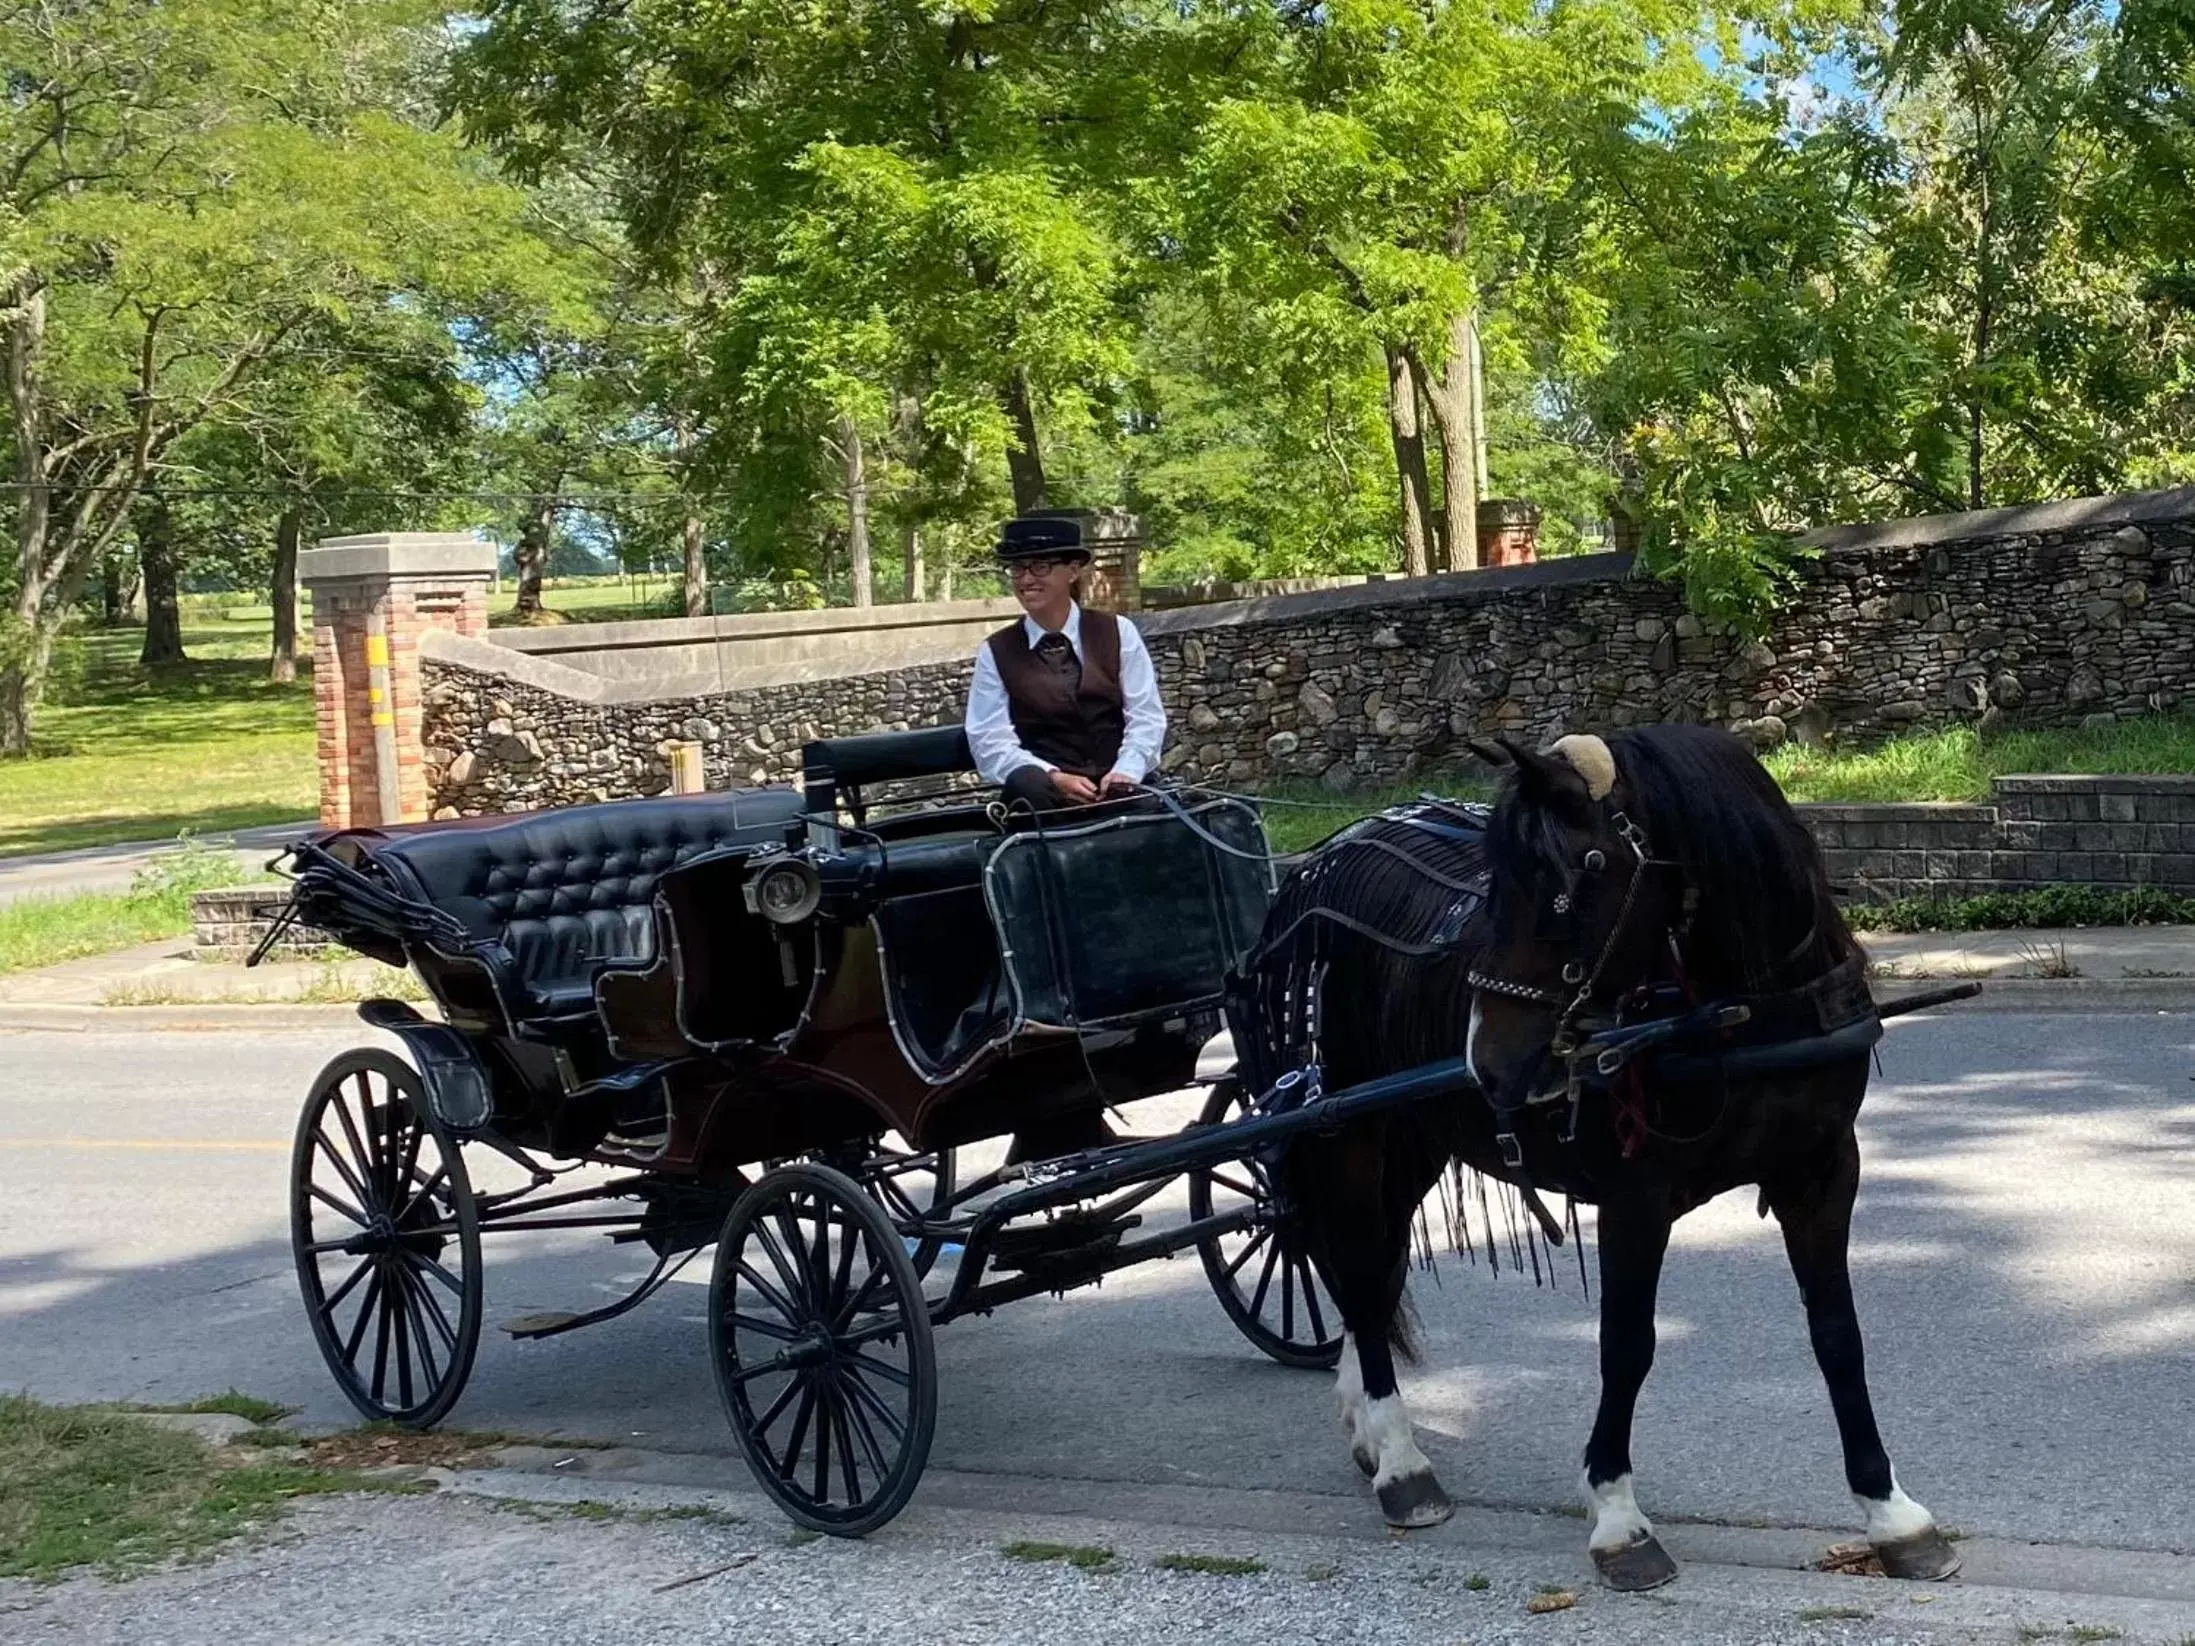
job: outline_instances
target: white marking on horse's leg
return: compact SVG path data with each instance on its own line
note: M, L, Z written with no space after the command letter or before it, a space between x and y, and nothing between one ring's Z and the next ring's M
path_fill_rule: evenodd
M1400 1394L1366 1399L1361 1433L1374 1454L1373 1485L1384 1517L1392 1527L1421 1528L1444 1522L1453 1512L1453 1504L1435 1476L1429 1461L1417 1446L1407 1410Z
M1476 1038L1483 1020L1483 1005L1481 997L1474 993L1468 1021L1465 1055L1466 1067L1476 1081L1479 1077L1475 1061Z
M1894 1543L1923 1535L1935 1528L1935 1518L1925 1507L1909 1497L1897 1484L1894 1475L1890 1493L1882 1499L1857 1498L1866 1516L1866 1533L1868 1541L1875 1545Z
M1364 1439L1364 1413L1365 1397L1361 1363L1353 1333L1345 1331L1340 1358L1337 1364L1335 1394L1337 1413L1355 1461L1361 1470L1370 1475L1376 1464L1375 1455Z
M1652 1524L1636 1504L1632 1475L1628 1473L1596 1486L1587 1477L1580 1480L1590 1521L1589 1551L1610 1551L1623 1549L1654 1536Z
M1431 1473L1431 1464L1415 1443L1413 1427L1400 1392L1390 1396L1365 1400L1362 1408L1361 1433L1366 1446L1375 1456L1374 1487L1384 1486L1404 1476Z

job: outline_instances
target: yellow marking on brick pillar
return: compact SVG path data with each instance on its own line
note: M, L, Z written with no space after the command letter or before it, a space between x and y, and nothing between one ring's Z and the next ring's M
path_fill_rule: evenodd
M369 633L366 637L366 660L370 666L385 666L389 660L388 640L384 634Z

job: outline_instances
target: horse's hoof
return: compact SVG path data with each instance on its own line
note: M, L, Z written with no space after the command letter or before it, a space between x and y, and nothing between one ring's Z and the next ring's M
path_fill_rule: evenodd
M1654 1535L1649 1531L1632 1543L1616 1549L1593 1549L1591 1553L1602 1580L1612 1590L1629 1593L1649 1591L1674 1581L1679 1569Z
M1422 1529L1445 1522L1453 1514L1453 1504L1430 1470L1398 1477L1375 1489L1384 1518L1390 1526L1405 1529Z
M1375 1478L1377 1471L1377 1460L1374 1454L1361 1446L1352 1446L1351 1451L1352 1460L1361 1473L1368 1479Z
M1873 1545L1887 1577L1923 1581L1940 1581L1955 1576L1962 1563L1954 1545L1934 1526L1912 1536Z

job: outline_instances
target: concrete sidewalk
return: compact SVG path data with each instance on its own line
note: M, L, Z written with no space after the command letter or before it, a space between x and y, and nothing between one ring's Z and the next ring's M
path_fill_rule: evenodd
M1864 933L1861 940L1871 960L1871 973L1880 982L1904 979L2029 979L2115 981L2185 981L2195 990L2195 925L1983 931L1977 932Z
M90 892L127 890L137 874L157 858L180 848L176 839L162 841L132 842L54 852L0 857L0 905L27 896L64 896ZM280 847L318 827L313 819L269 825L197 837L209 845L233 845L242 875L256 872Z

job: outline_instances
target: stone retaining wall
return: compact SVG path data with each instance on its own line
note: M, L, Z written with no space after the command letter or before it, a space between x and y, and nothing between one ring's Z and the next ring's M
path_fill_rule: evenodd
M195 892L190 897L193 943L191 959L239 964L250 957L288 901L291 889L285 882ZM315 959L348 954L328 933L301 924L291 926L269 952L270 960Z
M1755 742L1864 740L1934 721L2080 723L2167 710L2195 692L2195 488L1887 523L1818 533L1800 591L1762 639L1752 640L1689 614L1675 586L1631 577L1628 556L1611 555L1142 614L1171 719L1166 768L1185 777L1239 784L1308 779L1339 790L1406 779L1471 736L1530 737L1656 721L1720 722ZM805 738L957 720L965 698L968 659L742 690L678 691L598 678L468 636L423 636L425 756L434 811L450 816L660 792L669 786L666 743L700 741L711 788L791 779Z
M1903 898L1957 899L1990 893L2027 891L2044 884L2080 884L2108 890L2155 887L2195 897L2195 776L2009 776L1995 780L1990 804L1810 805L1798 808L1820 843L1831 879L1847 890L1847 901L1880 903Z

